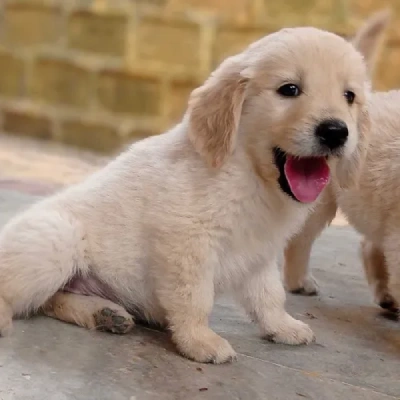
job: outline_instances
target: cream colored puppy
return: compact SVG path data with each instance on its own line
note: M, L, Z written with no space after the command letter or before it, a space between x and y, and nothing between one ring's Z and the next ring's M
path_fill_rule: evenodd
M362 168L359 185L347 190L342 190L334 185L328 187L314 213L308 219L301 232L292 239L286 249L285 275L286 285L289 290L306 294L317 293L317 285L308 270L308 264L311 247L315 239L323 229L334 218L338 204L350 222L365 238L362 243L361 253L367 279L374 293L376 302L382 307L394 312L398 311L400 300L400 269L399 265L400 243L400 134L400 91L392 91L385 93L374 93L369 100L371 127L370 143L365 163Z
M400 296L400 269L398 265L398 257L400 250L400 204L398 200L400 193L400 165L398 161L400 149L400 91L392 91L385 93L373 93L369 100L369 111L371 122L371 134L366 159L361 168L360 183L345 191L333 182L325 189L317 206L307 219L305 225L289 242L285 250L285 259L284 270L286 287L291 292L309 295L317 294L318 287L308 268L311 249L316 238L333 219L339 206L353 226L365 236L362 241L360 251L367 280L374 294L375 300L380 306L393 312L399 312ZM381 12L370 19L360 31L363 38L364 47L363 51L368 57L370 70L373 70L375 57L378 51L379 38L384 33L389 21L389 12ZM366 31L375 32L370 41L366 40Z
M235 352L229 343L210 329L208 323L215 296L223 292L233 292L252 318L259 324L263 336L275 342L294 345L310 343L315 337L308 325L291 317L285 310L285 294L276 261L287 239L299 229L329 178L343 186L350 186L356 179L369 128L368 117L365 107L368 89L366 68L361 54L347 41L331 33L312 28L294 28L283 30L265 37L247 48L244 52L223 62L204 84L192 93L187 112L181 123L165 134L140 141L99 172L83 182L37 204L11 221L4 229L0 238L0 330L3 335L10 330L12 317L42 309L48 315L91 328L98 327L121 333L132 329L134 317L168 326L179 352L195 361L221 363L234 359Z

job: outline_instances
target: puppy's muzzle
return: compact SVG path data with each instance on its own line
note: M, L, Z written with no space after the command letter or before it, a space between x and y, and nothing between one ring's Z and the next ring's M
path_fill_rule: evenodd
M315 133L319 142L321 146L330 150L331 151L339 149L344 146L347 140L348 136L348 128L345 122L338 119L329 119L321 122L316 126Z

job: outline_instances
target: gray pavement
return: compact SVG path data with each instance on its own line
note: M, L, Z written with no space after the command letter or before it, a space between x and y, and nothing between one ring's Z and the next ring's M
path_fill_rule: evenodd
M238 361L231 365L214 366L197 364L183 359L175 353L167 334L141 327L125 337L87 330L44 317L14 322L14 336L0 339L0 400L90 400L216 399L285 400L305 399L322 400L371 400L400 399L400 322L384 318L373 303L361 271L361 266L357 255L358 235L339 217L324 233L314 247L312 263L321 288L321 296L307 298L288 295L288 310L296 317L308 322L316 332L317 342L307 347L293 347L267 343L259 338L257 328L249 322L241 310L228 297L218 300L210 323L214 329L229 340L239 353ZM73 151L62 153L38 143L34 145L0 136L0 225L4 224L11 216L60 185L75 181L101 164L105 160Z

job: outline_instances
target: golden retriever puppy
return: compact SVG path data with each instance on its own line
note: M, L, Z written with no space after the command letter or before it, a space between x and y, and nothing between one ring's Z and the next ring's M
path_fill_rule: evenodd
M400 127L400 91L392 91L385 93L372 93L369 102L371 125L371 140L368 147L366 159L360 170L360 182L350 190L344 190L333 183L327 185L317 205L307 219L305 224L299 232L291 238L285 249L284 275L286 288L293 293L309 295L318 294L318 286L308 268L311 249L316 238L333 219L339 206L356 229L365 236L361 242L360 252L367 280L374 294L375 301L383 308L393 312L399 312L400 296L400 270L397 266L397 245L396 232L397 214L400 218L400 208L397 204L397 193L400 180L400 169L395 162L400 145L398 134ZM389 22L390 13L384 10L372 17L359 32L364 43L363 54L369 54L367 61L371 73L373 69L379 46ZM367 35L372 40L367 40ZM360 39L356 37L355 42Z
M400 91L392 91L384 93L374 93L369 100L369 112L371 120L371 130L370 141L365 162L362 167L359 184L345 190L331 184L321 197L321 201L300 232L289 243L285 252L285 278L287 289L298 293L311 294L317 293L317 285L308 270L308 263L312 244L317 236L334 217L338 205L353 226L365 237L361 245L361 254L368 283L373 291L376 301L381 307L394 312L398 311L400 299L400 269L399 265L400 241L400 165L398 161L400 149Z
M168 327L179 352L189 358L201 362L223 363L235 359L235 352L229 343L210 329L207 322L216 296L223 292L232 292L259 326L263 336L274 342L296 345L310 343L315 338L309 326L285 312L285 293L276 261L288 238L300 228L329 179L349 188L356 181L369 130L369 122L366 105L369 88L366 66L361 53L350 43L335 34L309 27L282 30L260 39L238 55L225 60L202 86L192 92L187 111L181 123L166 133L137 142L110 164L83 182L37 204L11 221L0 235L0 333L5 334L10 330L12 318L42 309L47 315L83 326L123 333L131 329L136 317ZM363 37L358 44L363 48Z
M337 196L340 189L331 182L327 186L319 198L318 203L308 217L305 224L299 232L290 239L285 249L284 256L284 278L286 289L294 294L314 295L318 294L318 285L309 270L309 261L311 249L315 240L336 215L337 207ZM369 74L372 75L390 20L391 14L389 10L384 10L373 15L358 32L353 40L354 44L365 56ZM396 127L397 111L394 104L390 105L390 110L384 109L389 105L387 100L383 106L379 104L381 99L387 95L374 93L371 98L371 107L373 113L380 121L372 121L372 128L374 132L374 136L378 135L390 125L389 131L394 135ZM361 252L368 281L373 286L374 276L385 276L385 273L376 271L382 268L384 257L376 255L379 249L366 241L362 243ZM378 290L382 295L377 294L378 303L382 302L388 304L385 291ZM363 175L367 176L368 165L363 165L362 170ZM393 111L393 114L388 116L389 120L383 121L384 117ZM341 196L346 191L340 190ZM382 111L376 112L375 107Z

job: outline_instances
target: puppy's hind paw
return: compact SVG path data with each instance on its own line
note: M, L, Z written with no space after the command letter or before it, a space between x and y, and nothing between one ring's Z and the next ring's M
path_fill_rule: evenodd
M124 334L130 332L134 326L134 322L132 317L129 313L122 309L111 309L107 307L99 310L93 315L95 322L95 326L97 330L104 331L108 331L112 333L119 334Z
M314 277L310 276L307 276L301 284L287 286L287 290L291 293L293 294L307 296L314 296L318 295L319 291L319 287L317 282Z
M400 308L398 304L392 295L388 293L383 294L378 302L378 303L380 307L393 313L398 313L400 312Z

